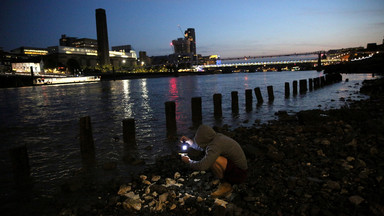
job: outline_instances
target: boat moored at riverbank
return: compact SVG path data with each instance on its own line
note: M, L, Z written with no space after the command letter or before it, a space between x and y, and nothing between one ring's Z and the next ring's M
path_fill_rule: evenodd
M84 82L96 82L100 81L100 76L83 76L79 77L57 77L53 78L49 77L48 78L44 77L40 77L33 80L33 84L36 85L55 84L77 83Z

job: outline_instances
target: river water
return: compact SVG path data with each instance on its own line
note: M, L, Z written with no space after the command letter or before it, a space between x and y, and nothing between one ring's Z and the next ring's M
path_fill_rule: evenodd
M119 173L127 173L133 167L122 162L124 146L122 139L122 120L126 118L134 118L136 122L137 155L148 164L154 163L156 157L168 154L175 146L175 141L168 140L166 135L164 102L169 101L176 101L177 127L177 135L194 136L191 117L191 97L202 97L203 123L213 126L227 124L234 128L240 126L251 126L256 121L265 122L276 118L274 113L283 110L293 113L301 110L316 109L330 109L342 107L350 100L361 100L367 97L358 93L362 80L372 78L372 74L351 74L343 75L343 81L320 89L284 99L284 83L322 76L324 74L314 71L241 73L154 78L111 81L104 81L96 83L40 86L0 89L0 161L1 165L0 190L12 188L12 172L8 149L23 144L27 145L32 176L37 186L49 191L54 185L72 174L81 167L79 140L79 118L85 116L91 117L98 164L116 160ZM256 98L253 94L254 107L251 112L245 112L245 90L260 87L265 101L268 101L267 90L268 85L273 85L275 99L272 104L265 102L256 108ZM213 96L216 92L222 94L223 119L214 120L213 109ZM231 114L231 91L238 91L239 99L239 115L235 116Z

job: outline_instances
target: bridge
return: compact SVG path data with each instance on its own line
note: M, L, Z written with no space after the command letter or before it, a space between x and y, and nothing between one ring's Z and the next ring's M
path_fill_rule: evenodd
M224 58L219 60L216 64L206 65L201 65L195 66L195 69L199 71L203 71L234 72L246 71L250 72L259 71L270 71L293 70L321 70L321 66L335 64L342 62L343 60L340 56L346 55L348 53L342 54L334 57L330 57L324 58L325 51L316 51L312 52L273 55L259 56L238 57ZM365 56L353 59L350 61L357 61L366 59L372 57L373 53L366 54L365 52ZM313 55L312 57L308 57L309 55ZM292 59L293 56L296 59Z
M312 55L317 54L317 55L321 54L325 54L325 51L315 51L313 52L296 53L286 54L268 55L252 56L236 57L222 58L221 60L225 61L228 60L246 60L251 59L268 58L280 57L289 56L293 56L308 55Z

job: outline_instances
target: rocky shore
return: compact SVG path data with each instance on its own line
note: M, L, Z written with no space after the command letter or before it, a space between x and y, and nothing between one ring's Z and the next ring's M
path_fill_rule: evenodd
M61 191L56 196L32 198L19 202L19 206L7 205L3 212L13 209L13 215L165 215L336 215L384 215L384 105L383 98L384 78L365 82L360 92L371 95L369 100L355 101L340 109L327 111L319 110L302 111L294 115L289 115L283 111L276 113L279 119L263 125L255 123L253 127L232 129L228 126L214 129L237 140L243 147L248 159L249 175L246 182L235 186L233 192L225 198L213 199L209 194L214 191L219 183L210 172L195 172L182 163L177 154L159 158L156 164L147 167L129 180L122 178L112 178L109 182L102 184L95 183L90 176L82 175L73 183L62 184ZM200 153L190 151L189 155L194 158L202 157Z

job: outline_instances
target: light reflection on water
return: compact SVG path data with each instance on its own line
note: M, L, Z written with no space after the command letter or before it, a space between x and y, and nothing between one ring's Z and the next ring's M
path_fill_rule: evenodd
M301 110L321 108L326 109L339 108L347 103L339 98L358 100L366 97L358 94L361 81L372 78L370 74L343 75L343 80L349 77L349 82L342 82L303 94L284 99L284 83L288 82L292 85L293 80L308 79L323 75L315 71L296 72L240 73L196 76L187 76L160 78L108 81L97 83L0 89L0 138L2 142L0 146L0 152L1 172L6 174L1 177L0 188L10 186L12 177L8 152L10 147L26 144L28 148L33 178L43 185L53 184L51 180L59 180L71 175L73 171L81 167L78 133L78 122L80 117L91 115L96 151L96 156L100 164L112 160L118 161L118 169L126 175L131 167L121 161L124 149L122 134L122 120L128 118L134 118L136 122L136 135L138 146L135 152L148 163L153 163L156 156L169 153L174 147L174 141L168 141L166 135L164 105L165 101L175 101L176 105L178 135L185 134L189 136L193 136L190 101L192 97L202 97L203 124L218 125L227 124L234 127L251 125L258 119L264 122L275 118L274 113L280 110L286 110L291 113ZM254 106L251 112L245 112L245 89L252 89L260 87L265 102L259 107ZM216 121L213 116L213 105L212 96L216 93L221 93L223 104L223 119ZM233 116L231 112L231 91L238 91L239 101L239 115ZM275 99L272 105L268 103L266 87L271 84L274 88ZM256 99L254 95L252 100L256 105Z

